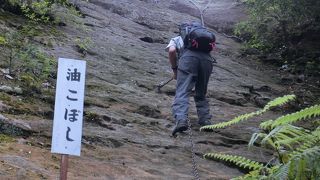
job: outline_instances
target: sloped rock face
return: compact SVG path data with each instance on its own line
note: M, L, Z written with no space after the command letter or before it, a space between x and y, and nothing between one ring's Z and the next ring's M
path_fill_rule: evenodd
M198 10L187 1L177 1L129 0L115 1L93 0L89 2L81 1L75 2L83 15L84 28L77 28L69 24L59 28L66 36L56 38L57 43L47 52L58 57L82 59L87 60L87 74L86 85L82 153L80 157L70 157L68 178L73 179L193 179L189 136L183 133L176 138L170 136L173 125L173 119L171 115L171 104L174 97L175 81L171 82L162 88L160 93L156 93L155 86L159 83L171 77L171 69L168 63L167 54L164 50L167 43L177 30L177 23L189 20L198 20L197 15ZM211 4L205 12L205 21L207 26L215 29L218 44L216 50L212 54L217 60L213 70L208 90L208 95L214 123L225 121L237 115L253 111L264 105L267 99L273 98L283 93L285 89L276 84L277 79L257 68L255 64L249 60L240 58L240 45L230 39L226 38L216 31L228 30L236 22L244 16L237 1L227 0ZM1 169L10 169L10 171L0 171L0 177L48 178L55 179L59 173L59 155L50 155L50 143L52 124L52 112L45 108L38 108L39 112L48 114L48 119L41 119L34 117L3 117L0 123L20 122L24 120L24 130L32 133L15 143L8 143L0 148ZM221 163L203 159L202 154L209 152L222 152L245 156L260 161L267 161L270 155L257 148L248 153L247 147L248 139L252 133L257 131L257 125L260 119L255 119L239 125L213 132L200 132L193 100L190 99L190 117L195 148L197 165L201 179L229 179L244 173L237 169ZM93 43L85 56L78 52L74 44L74 38L85 38L89 37ZM273 118L277 113L269 113L263 118ZM13 163L16 159L24 163ZM6 109L11 108L3 105Z

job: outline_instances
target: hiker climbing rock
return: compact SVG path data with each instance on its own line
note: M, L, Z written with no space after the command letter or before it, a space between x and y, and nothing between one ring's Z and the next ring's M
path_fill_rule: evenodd
M212 58L210 54L215 42L215 36L200 24L194 22L192 23L184 23L179 26L179 36L172 38L166 48L169 53L169 59L173 72L173 77L177 80L176 89L176 93L172 107L172 113L175 119L175 125L172 133L173 137L177 132L182 132L188 130L188 125L187 118L188 120L189 97L194 87L195 87L195 94L194 98L197 110L198 122L201 126L207 125L211 125L211 116L209 106L206 96L207 88L212 69ZM177 56L177 52L179 55L179 62Z

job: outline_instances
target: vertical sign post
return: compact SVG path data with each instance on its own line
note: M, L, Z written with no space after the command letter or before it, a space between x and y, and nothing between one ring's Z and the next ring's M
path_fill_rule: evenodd
M58 63L58 75L57 80L55 102L54 117L52 137L52 143L51 152L61 154L60 180L67 180L68 155L80 156L81 147L82 129L83 112L84 96L85 74L86 70L86 62L78 60L59 58Z

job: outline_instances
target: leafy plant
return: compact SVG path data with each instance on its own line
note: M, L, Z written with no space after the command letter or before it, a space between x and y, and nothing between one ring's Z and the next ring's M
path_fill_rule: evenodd
M9 74L11 74L12 76L13 73L15 57L18 50L22 45L23 43L23 41L20 34L15 31L13 31L5 34L3 46L9 49L10 53L9 52L8 58L9 64L8 62Z
M63 14L65 15L66 14L70 16L75 15L76 15L80 16L78 10L76 10L75 5L69 2L69 0L44 0L40 1L28 0L4 0L4 4L6 4L8 8L5 9L11 10L9 9L12 7L16 7L12 9L14 9L16 12L18 7L21 12L21 14L25 16L30 20L39 23L50 23L54 22L55 23L59 23L59 22L55 20L55 18L60 19L57 15L56 17L56 12L59 8L60 7L66 7L66 11L70 11L66 13Z
M7 43L7 41L5 37L1 36L0 37L0 45L6 45Z
M51 6L52 6L50 2L45 0L44 1L34 2L33 2L30 4L23 4L21 7L22 10L26 17L27 17L31 20L37 22L41 22L48 23L50 20Z
M249 143L249 147L256 145L261 145L262 147L274 150L276 155L272 160L277 163L272 164L268 163L264 165L260 163L252 161L240 156L235 156L218 153L206 153L203 158L225 161L236 165L243 168L248 168L252 170L249 173L241 177L234 178L236 179L317 179L320 175L320 169L318 165L320 162L320 127L315 127L312 129L308 129L294 125L292 124L303 120L320 121L316 119L320 114L320 105L315 105L309 108L305 108L297 112L288 114L275 119L263 122L260 125L260 132L253 134ZM295 95L285 95L287 96L280 97L270 102L262 109L256 112L241 115L230 121L208 126L202 127L201 130L208 129L223 128L241 122L241 121L261 114L272 107L276 107L295 99Z
M4 134L0 134L0 143L8 143L13 142L16 140L12 137Z
M252 170L256 170L261 169L264 165L261 163L253 161L244 157L232 155L221 154L217 153L208 153L204 155L204 158L208 159L221 160L227 162L229 162L235 164L240 167L245 168Z
M320 64L318 60L319 57L318 52L319 43L320 21L319 15L320 7L320 1L316 0L284 0L280 1L270 0L242 0L248 8L248 20L238 23L233 33L246 41L246 48L257 48L266 55L271 55L276 54L280 55L276 63L279 64L283 64L287 61L290 66L290 69L295 72L319 75Z
M90 38L87 37L83 39L77 38L75 40L76 46L78 49L78 51L84 55L86 55L86 54L88 50L92 45L92 42Z
M53 76L54 76L55 70L56 62L53 58L46 55L45 53L35 46L29 45L30 46L26 48L21 50L18 55L21 62L17 68L22 72L20 75L20 79L23 84L24 88L28 91L32 90L39 90L41 87L41 83L46 80Z
M56 63L54 59L45 53L38 47L28 42L28 35L24 33L26 30L31 37L33 36L33 32L28 31L24 27L19 31L13 31L6 34L5 38L5 42L4 46L9 49L10 52L8 57L9 61L8 62L9 74L10 74L20 80L22 86L26 94L27 93L36 91L40 92L42 82L47 81L51 77L55 76L55 69Z
M294 99L295 99L295 95L285 95L287 96L280 97L273 100L266 104L264 108L259 110L255 112L249 113L235 117L235 118L229 121L216 124L202 127L201 126L200 130L210 130L218 128L222 128L235 124L239 123L241 121L246 120L255 116L260 115L264 113L274 107L282 105Z
M319 116L320 114L320 105L316 105L308 108L306 108L298 112L282 116L273 121L271 120L264 123L262 123L260 127L264 129L268 129L268 128L272 129L276 127L281 125L290 124L300 120L308 119L313 117L314 116Z

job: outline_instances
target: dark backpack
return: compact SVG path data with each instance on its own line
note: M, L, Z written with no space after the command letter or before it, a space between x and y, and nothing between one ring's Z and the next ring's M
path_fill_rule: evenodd
M195 51L208 52L212 51L215 45L215 39L216 41L215 35L200 24L198 23L184 23L179 26L179 31L180 35L182 38L184 43L184 47L191 50Z

